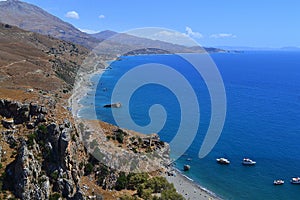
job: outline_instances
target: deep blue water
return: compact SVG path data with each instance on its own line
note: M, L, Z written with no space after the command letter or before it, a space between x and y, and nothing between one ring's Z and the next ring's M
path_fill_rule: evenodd
M205 84L201 78L186 61L175 55L151 55L145 56L123 57L121 61L111 62L111 69L106 71L102 76L97 89L96 100L97 118L111 123L115 123L110 109L104 109L103 105L109 103L112 91L119 78L129 70L139 65L152 62L165 64L171 66L185 76L193 87L200 103L200 126L195 140L186 153L175 163L179 170L185 164L191 165L191 170L184 173L202 185L226 199L299 199L300 193L300 185L291 185L289 181L291 177L300 176L300 52L274 52L221 53L211 55L219 70L224 82L227 98L227 116L222 134L217 144L207 157L203 159L198 159L198 152L209 124L210 118L210 108L211 104L208 91ZM177 98L168 88L153 84L149 84L139 88L130 98L130 113L134 121L139 125L144 126L151 122L147 112L152 104L162 104L165 108L168 115L165 125L159 134L163 141L171 141L179 126L181 112ZM89 117L89 103L92 97L88 97L82 100L82 104L87 106L79 114L84 117ZM245 157L249 157L257 161L256 166L246 167L241 165L241 160ZM216 163L215 158L226 156L232 163L228 166L221 166ZM273 179L283 178L287 182L281 186L273 186ZM126 91L120 91L121 95L125 95ZM187 161L186 158L192 158L192 161ZM189 118L193 122L193 114ZM166 80L173 77L165 76ZM174 79L174 85L178 84ZM127 109L123 107L119 109Z

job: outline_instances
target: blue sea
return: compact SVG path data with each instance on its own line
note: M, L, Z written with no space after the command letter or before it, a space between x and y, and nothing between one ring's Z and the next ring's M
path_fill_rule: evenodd
M237 53L216 53L210 55L217 67L223 79L227 98L227 115L222 133L217 143L211 152L203 159L198 159L198 153L209 125L211 114L211 102L207 86L199 74L184 60L180 56L172 55L151 55L122 57L121 60L111 62L109 69L103 73L98 84L95 98L97 118L110 123L116 124L110 108L103 108L103 105L111 103L111 96L114 88L119 79L130 70L145 63L159 63L170 66L180 72L191 84L199 101L200 115L200 121L197 135L191 146L176 162L176 166L180 171L185 163L191 166L190 171L183 173L201 185L225 199L300 199L300 185L293 185L288 182L293 177L300 176L300 52L276 51L253 51ZM150 123L149 110L152 105L159 104L163 106L167 114L165 125L159 133L162 140L170 143L179 127L181 119L181 112L176 95L166 87L154 83L141 86L131 95L129 108L122 107L118 109L129 109L133 121L140 126L145 126ZM80 116L88 118L92 108L90 104L94 97L88 96L80 101L85 106L80 112ZM241 165L241 160L245 157L249 157L258 163L254 166L249 167ZM227 157L231 162L229 166L219 165L215 162L218 157ZM281 186L273 186L273 179L285 179L285 184ZM126 90L121 90L119 95L126 95ZM171 79L174 77L166 75L164 79ZM174 81L174 85L180 87L180 83ZM191 115L189 120L193 121L194 115ZM189 134L188 128L185 134ZM186 158L191 158L190 162Z

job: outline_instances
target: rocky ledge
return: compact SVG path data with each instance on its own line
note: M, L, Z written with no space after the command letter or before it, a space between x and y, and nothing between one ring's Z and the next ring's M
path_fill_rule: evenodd
M47 116L48 111L46 107L35 103L25 104L10 100L0 99L0 114L1 124L0 129L2 134L1 141L2 146L8 144L9 148L2 152L2 162L6 161L7 164L1 178L2 182L2 188L12 192L17 198L24 199L48 199L54 195L70 199L84 199L81 191L79 187L79 182L80 176L84 174L83 170L79 170L79 164L74 156L76 151L84 151L83 147L76 140L76 135L75 130L69 120L65 119L63 124L59 124L50 120Z

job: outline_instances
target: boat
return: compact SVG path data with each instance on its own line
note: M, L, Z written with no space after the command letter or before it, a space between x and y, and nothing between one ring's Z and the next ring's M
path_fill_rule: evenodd
M192 159L190 158L185 159L188 161L192 161Z
M215 160L220 164L230 164L230 161L228 159L224 158L219 158Z
M243 165L255 165L256 163L256 162L248 158L244 158L242 162Z
M190 165L184 165L184 171L189 171L190 169Z
M293 184L300 184L300 177L294 177L289 181Z
M283 185L284 184L284 180L280 179L276 180L274 180L273 184L276 185Z

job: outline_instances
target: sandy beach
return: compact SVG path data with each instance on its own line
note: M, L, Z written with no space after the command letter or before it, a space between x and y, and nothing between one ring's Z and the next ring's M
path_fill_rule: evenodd
M68 101L69 107L72 108L72 113L74 118L77 119L79 118L78 113L82 107L81 103L80 105L80 100L83 99L90 91L94 96L95 94L95 88L92 88L97 86L92 84L91 78L98 74L100 77L100 74L104 73L104 72L109 65L109 61L105 62L103 61L102 65L103 63L104 68L93 69L88 71L89 70L79 70L76 79L72 93L72 94Z
M176 176L169 176L167 175L165 176L167 180L171 183L173 183L175 188L176 188L177 192L181 194L185 199L190 200L221 200L221 198L217 197L215 194L204 188L203 188L196 183L194 181L183 175L176 169L174 169L176 172Z

